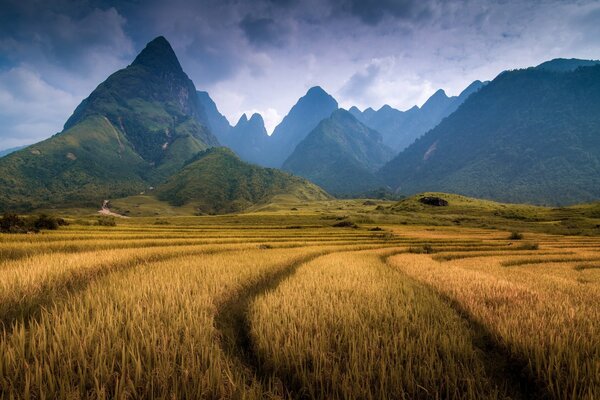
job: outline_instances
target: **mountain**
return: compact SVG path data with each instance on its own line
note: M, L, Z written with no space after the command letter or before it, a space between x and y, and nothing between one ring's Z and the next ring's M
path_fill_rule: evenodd
M270 138L268 149L265 151L263 165L275 167L280 167L293 151L298 144L315 128L320 121L330 116L332 112L339 108L337 101L320 87L316 86L309 89L305 96L301 97L282 121L275 129Z
M263 164L264 151L270 139L265 128L264 121L260 114L254 113L249 120L244 113L234 128L232 128L229 135L224 143L228 147L234 151L242 160L260 165Z
M203 122L216 137L220 143L225 143L232 128L226 117L220 113L215 103L206 91L197 91L198 101L199 101L204 110L206 118Z
M600 197L600 65L565 72L544 68L534 68L505 72L467 99L461 107L382 168L379 174L389 185L404 194L426 191L444 191L508 202L522 202L559 205L596 200Z
M594 66L600 64L600 60L595 60L569 59L558 58L542 63L535 67L536 69L540 69L561 72L571 72L580 67L585 67Z
M104 199L124 196L137 192L150 185L154 185L181 168L187 160L200 151L218 144L217 139L199 121L207 119L192 82L183 71L172 48L165 38L159 37L149 43L129 66L113 74L96 88L76 109L66 123L62 132L48 139L0 159L0 210L13 209L29 209L43 206L98 205Z
M471 95L483 87L487 83L476 81L468 86L459 96L448 97L443 90L439 90L426 101L421 108L415 106L408 110L403 112L386 105L376 111L370 108L362 112L355 107L350 108L350 112L360 121L371 128L376 130L383 135L383 142L397 152L401 151L412 143L417 138L440 123L444 118L451 114Z
M166 201L175 206L179 206L192 204L200 211L206 213L220 213L241 211L255 204L265 203L277 196L283 194L294 197L301 201L318 200L324 200L330 198L321 188L301 178L290 175L276 169L264 168L243 162L229 148L215 147L198 154L180 171L156 189L156 195L159 200Z
M361 123L347 111L340 109L333 112L329 118L320 122L296 148L283 165L283 169L304 177L319 185L329 192L338 195L348 195L366 191L383 186L383 182L375 177L373 173L393 156L393 152L383 144L381 134L367 127Z
M2 150L0 150L0 157L2 157L19 150L23 149L28 146L19 146L17 147L9 148Z

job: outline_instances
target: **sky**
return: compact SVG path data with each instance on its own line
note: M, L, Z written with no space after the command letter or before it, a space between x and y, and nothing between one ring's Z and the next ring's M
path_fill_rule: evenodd
M222 113L234 124L243 113L261 112L270 133L300 97L312 86L319 85L335 97L342 107L379 108L385 104L403 110L422 103L439 88L444 89L448 95L456 95L473 80L490 80L503 70L528 67L556 57L600 59L600 0L457 0L252 0L124 0L0 0L0 149L34 143L61 131L64 123L76 107L93 89L113 72L128 65L150 40L162 34L170 41L184 69L199 90L207 90Z

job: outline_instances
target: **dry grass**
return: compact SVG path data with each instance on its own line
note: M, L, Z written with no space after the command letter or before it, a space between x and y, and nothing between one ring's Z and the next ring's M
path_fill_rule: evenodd
M599 239L524 233L524 241L509 241L509 232L457 227L395 226L378 223L385 231L331 227L332 221L319 215L277 216L175 217L157 224L155 219L130 219L114 228L74 225L59 231L37 235L0 235L0 398L64 399L153 398L255 399L276 398L351 398L372 399L457 398L476 399L545 397L560 399L600 397L600 296Z

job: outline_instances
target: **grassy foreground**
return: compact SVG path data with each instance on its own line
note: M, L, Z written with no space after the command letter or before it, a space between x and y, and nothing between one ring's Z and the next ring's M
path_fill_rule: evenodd
M71 226L35 235L0 234L0 398L68 399L151 398L259 399L278 398L353 399L503 399L507 398L596 399L600 394L600 236L562 236L540 232L545 221L531 222L531 229L512 236L511 229L485 229L457 224L416 224L425 214L413 212L411 225L400 222L410 216L392 209L419 205L386 203L384 212L369 213L381 203L367 205L351 200L317 205L274 205L241 215L190 217L162 217L118 219L115 228L89 225L93 219L71 218Z

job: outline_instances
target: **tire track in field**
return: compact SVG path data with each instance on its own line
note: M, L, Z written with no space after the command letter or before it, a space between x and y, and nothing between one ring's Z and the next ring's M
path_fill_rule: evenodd
M276 271L267 275L252 285L246 287L235 293L219 306L215 319L215 328L219 332L221 348L228 356L249 373L247 384L251 384L253 379L259 381L266 389L275 388L279 394L289 398L307 398L302 383L292 376L283 376L261 361L255 349L251 335L251 322L248 317L250 307L254 299L273 291L285 280L291 277L302 266L321 257L335 253L361 251L372 251L390 248L397 248L397 245L386 245L382 244L381 247L371 248L346 249L342 248L309 255L292 261ZM406 252L405 248L385 255L389 256Z
M5 311L0 314L0 333L10 334L19 322L23 322L26 328L39 317L43 310L61 301L67 296L85 290L89 285L98 280L113 273L127 270L144 263L155 263L192 255L209 255L224 252L235 251L228 249L198 249L165 254L155 253L142 256L135 256L121 261L100 263L92 268L70 270L55 279L44 282L31 293L25 293L11 301L3 302L2 307Z
M251 335L251 323L248 318L249 310L253 300L274 290L285 280L293 275L299 267L320 257L343 250L331 250L308 255L292 261L275 271L266 275L257 282L242 289L231 296L220 305L214 319L215 327L219 334L221 348L229 358L246 370L249 374L247 384L251 384L253 379L260 382L267 389L275 386L288 398L297 398L302 389L299 383L277 375L259 359L259 355L255 352Z
M431 291L453 309L468 325L474 336L472 343L475 348L479 350L480 358L482 362L487 376L496 386L501 391L505 391L507 398L519 400L550 398L542 383L537 381L528 368L528 361L520 358L513 354L507 346L503 343L482 323L456 300L440 292L430 285L402 272L389 263L390 256L382 256L382 260L389 267Z

